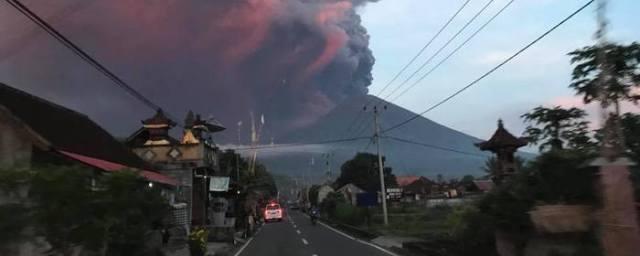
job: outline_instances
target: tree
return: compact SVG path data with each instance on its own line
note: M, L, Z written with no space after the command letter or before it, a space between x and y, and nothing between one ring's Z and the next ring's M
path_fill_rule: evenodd
M624 139L627 149L629 149L636 163L640 163L640 114L626 113L622 116L620 124L622 129Z
M473 191L477 189L474 183L475 177L472 175L464 175L460 181L460 184L464 187L466 191Z
M605 93L602 103L605 107L623 100L629 100L637 103L637 97L632 94L632 89L640 87L640 44L634 42L628 45L610 44L602 46L590 46L575 50L568 54L571 58L571 63L575 65L572 75L572 82L569 86L576 90L578 95L582 95L584 103L589 103L596 99L598 99L601 91ZM601 51L604 51L605 61L600 60L598 57ZM601 71L606 69L609 75L605 77ZM602 89L599 82L604 81L605 86Z
M312 185L309 189L309 203L312 205L316 206L318 203L318 194L320 187L319 185Z
M121 171L102 177L101 182L103 189L97 191L93 203L95 211L94 217L99 217L107 236L107 246L106 255L143 255L147 253L145 246L146 237L151 230L158 230L163 224L163 220L170 212L170 207L165 199L161 195L159 186L150 187L146 186L147 182L140 179L137 173L130 171Z
M377 155L366 153L357 153L354 158L344 163L341 167L341 173L334 185L339 188L347 184L352 183L366 191L372 192L376 191L380 191L380 182ZM387 187L397 185L395 177L392 173L392 169L387 167L383 169L385 183Z
M159 186L151 188L135 172L123 171L102 175L95 175L94 170L75 166L46 166L27 171L28 175L9 175L29 189L28 194L29 202L13 206L17 211L11 214L23 213L29 218L28 223L38 235L43 236L52 247L49 253L59 255L70 255L75 247L80 246L86 251L100 251L107 255L140 255L148 252L145 243L149 231L160 226L169 209L166 200L161 196ZM0 218L0 227L3 231L12 230L19 231L20 227L5 221L20 221L25 225L24 220L15 216L10 219ZM7 184L16 184L14 181Z
M524 133L532 143L541 145L538 147L542 151L549 149L554 150L558 150L562 149L566 146L577 149L586 149L592 146L591 138L589 137L588 122L584 120L586 113L585 111L577 108L564 109L559 106L548 108L540 106L535 108L530 112L526 113L521 116L525 122L529 124Z
M320 206L321 212L326 213L328 217L333 218L335 217L335 211L338 204L342 203L346 203L346 200L343 194L338 192L329 192L325 198L321 203L320 201Z

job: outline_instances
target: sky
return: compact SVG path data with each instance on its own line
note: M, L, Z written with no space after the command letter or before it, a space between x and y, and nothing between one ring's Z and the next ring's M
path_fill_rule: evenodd
M569 107L582 106L581 101L568 86L572 67L567 53L575 49L595 43L592 36L595 29L595 4L586 9L511 62L457 97L429 113L425 117L465 133L481 138L488 138L495 131L497 119L502 118L507 128L514 134L521 134L525 127L519 116L539 105L549 106L558 105ZM421 112L478 77L533 40L588 1L582 0L517 0L456 54L411 90L392 102L415 112ZM376 95L426 43L458 8L463 4L463 0L440 1L430 0L385 0L365 6L360 12L371 37L370 46L376 58L373 73L373 83L369 89L371 94ZM640 31L635 10L640 10L640 1L632 0L609 1L608 16L610 23L608 38L613 41L625 44L640 39ZM471 18L489 0L472 0L451 24L430 46L421 56L390 88L397 85L435 52ZM425 68L421 75L438 62L509 1L495 0L487 10ZM597 122L597 106L588 106L590 118ZM626 106L627 111L640 112L640 107ZM381 96L386 96L392 89L387 89Z
M375 96L466 0L283 0L191 1L173 0L153 1L121 0L117 1L79 0L50 1L22 0L28 6L143 94L175 114L179 122L190 108L204 115L220 118L227 127L234 127L239 120L247 121L249 110L259 113L268 107L273 115L265 117L271 125L275 114L284 116L280 122L297 121L311 122L334 106L366 91L373 54L375 61L372 71L373 81L367 90ZM487 138L495 131L497 118L502 118L513 134L521 134L524 128L520 115L540 105L581 106L581 100L569 89L571 66L566 53L592 43L596 16L592 5L511 62L457 97L429 113L425 117L478 138ZM0 81L86 114L117 136L126 136L139 127L141 119L149 117L152 112L115 87L113 83L38 28L2 0L0 8ZM587 0L517 0L455 55L414 88L392 102L415 112L420 112L473 80L531 41L584 4ZM611 1L608 16L611 21L609 37L613 42L627 43L640 38L634 10L640 10L640 0L617 0ZM440 47L489 0L472 0L462 12L393 86L401 81ZM424 69L429 69L509 1L494 0L484 13ZM595 106L589 106L593 119L597 121ZM322 71L312 67L321 61L324 65ZM626 105L626 110L638 112L638 107ZM222 133L235 138L235 132ZM296 73L306 76L296 80ZM351 12L354 7L360 17Z

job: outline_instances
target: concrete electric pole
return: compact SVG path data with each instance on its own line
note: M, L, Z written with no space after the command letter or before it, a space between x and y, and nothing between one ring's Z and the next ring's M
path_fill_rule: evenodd
M378 162L378 166L380 179L381 194L381 198L383 211L384 225L388 225L388 214L387 210L386 189L384 177L384 169L381 151L380 146L381 148L380 141L380 130L378 121L378 117L379 113L376 105L373 107L374 121L374 138L376 146ZM386 105L384 108L386 109Z

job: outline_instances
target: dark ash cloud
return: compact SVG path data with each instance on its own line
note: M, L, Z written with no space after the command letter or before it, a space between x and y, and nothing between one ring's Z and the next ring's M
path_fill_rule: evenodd
M372 80L371 70L375 60L369 47L369 37L355 9L371 1L361 0L238 0L192 1L175 0L155 1L124 0L114 1L83 0L42 2L33 0L24 3L67 36L144 94L166 108L169 112L182 115L191 109L204 115L212 115L232 129L239 120L247 121L250 111L265 115L270 133L274 136L292 129L310 124L338 104L354 96L365 94ZM0 79L12 85L72 107L88 114L117 134L133 131L139 124L138 120L151 112L137 103L123 103L132 100L72 54L41 32L34 32L34 26L7 5L0 16L0 30L11 31L13 36L0 39ZM235 138L235 132L227 132L230 138Z

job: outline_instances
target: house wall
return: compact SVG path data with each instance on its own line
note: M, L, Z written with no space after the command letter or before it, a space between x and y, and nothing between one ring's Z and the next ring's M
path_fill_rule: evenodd
M201 179L194 178L194 169L200 167L211 170L219 170L217 154L214 149L208 145L200 144L157 145L151 146L144 146L130 149L136 154L146 161L152 164L156 170L177 180L181 183L176 192L176 201L187 203L188 207L188 214L190 222L201 223L206 215L204 208L208 205L208 199L204 196L208 186L208 182L203 183ZM179 157L173 158L169 154L173 148L177 149L180 153ZM154 157L150 159L145 157L146 151L150 151L154 153ZM208 176L214 173L207 173Z
M318 199L317 197L318 202L316 203L320 204L326 197L329 193L334 191L331 187L324 185L326 186L322 186L318 191Z
M0 168L6 168L14 166L18 164L29 164L31 158L32 148L32 144L31 140L23 130L23 128L17 122L17 121L6 112L0 109Z

